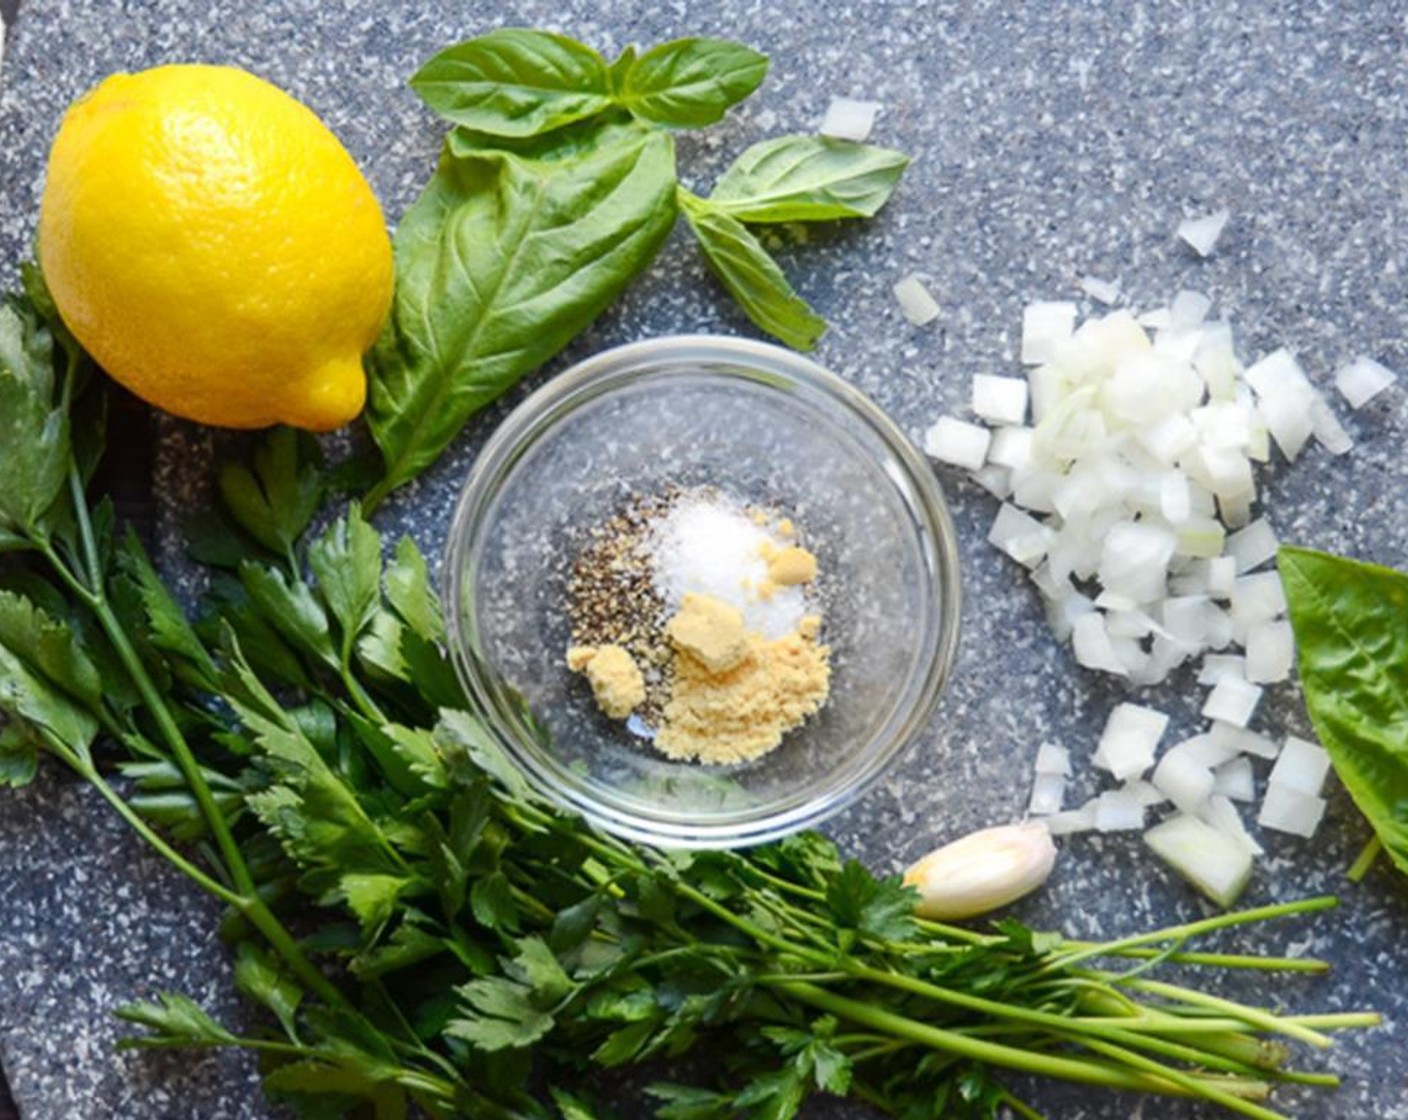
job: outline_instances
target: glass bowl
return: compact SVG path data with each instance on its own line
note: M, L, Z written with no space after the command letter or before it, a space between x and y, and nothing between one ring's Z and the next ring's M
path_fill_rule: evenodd
M489 729L536 789L612 833L665 847L737 847L771 840L815 824L853 802L883 774L928 722L953 660L961 592L953 527L933 471L898 427L861 393L836 376L789 350L737 338L681 335L626 345L583 361L536 391L505 420L480 453L464 486L449 534L444 573L449 632L457 670ZM565 585L588 530L618 512L632 495L657 495L671 486L710 487L792 518L821 564L816 586L832 668L830 700L761 759L726 767L671 760L597 709L585 678L566 669L564 654L571 641Z

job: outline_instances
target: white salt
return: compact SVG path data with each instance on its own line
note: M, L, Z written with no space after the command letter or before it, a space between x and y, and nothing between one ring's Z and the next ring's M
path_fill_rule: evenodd
M689 495L674 505L657 523L649 541L655 586L666 602L668 613L675 613L686 593L706 594L736 607L743 615L745 628L772 640L795 632L808 611L804 590L799 586L776 587L767 598L759 594L767 579L768 566L763 553L771 548L784 548L792 543L754 520L741 506L719 495Z

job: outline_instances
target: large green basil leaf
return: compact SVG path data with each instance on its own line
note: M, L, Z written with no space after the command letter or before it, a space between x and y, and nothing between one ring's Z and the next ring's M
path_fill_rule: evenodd
M886 202L910 160L901 153L879 147L820 137L793 135L755 144L742 154L720 180L708 200L714 208L744 222L813 221L872 216Z
M525 29L502 29L459 44L437 54L414 75L409 84L434 112L456 124L496 136L521 137L536 135L595 115L612 106L611 81L605 60L595 51L565 36Z
M1298 649L1300 675L1309 714L1339 776L1397 866L1408 873L1408 576L1387 568L1299 548L1283 547L1277 557Z
M800 350L811 350L826 328L826 324L793 289L776 263L753 234L737 219L714 210L711 203L682 192L684 213L712 270L738 301L753 322L788 345Z
M560 159L546 144L531 156L492 147L475 148L463 137L443 159L427 190L403 218L395 239L398 286L391 322L371 357L369 424L386 462L386 475L367 497L368 507L431 464L469 418L558 351L599 314L654 257L676 220L674 145L670 134L607 120L589 146L572 137L570 154Z
M620 78L617 100L640 119L671 128L701 127L720 120L729 107L750 95L763 80L769 64L765 55L732 41L704 38L685 38L657 46L631 61Z

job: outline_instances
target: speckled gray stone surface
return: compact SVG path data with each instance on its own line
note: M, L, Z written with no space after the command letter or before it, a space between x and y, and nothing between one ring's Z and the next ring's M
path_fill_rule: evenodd
M7 278L29 242L45 149L63 105L110 70L184 58L240 62L311 103L347 141L394 218L413 196L433 160L440 131L405 88L403 79L438 46L502 22L556 26L607 50L693 32L735 35L771 53L774 68L761 93L720 127L680 145L685 180L701 187L748 142L814 125L832 93L883 101L875 138L916 158L892 204L876 222L812 232L807 245L782 244L783 265L833 326L817 357L880 401L916 436L938 412L962 410L973 373L1012 372L1020 307L1031 298L1075 297L1080 274L1119 279L1135 306L1151 306L1185 286L1208 292L1234 321L1245 357L1290 344L1323 386L1337 363L1361 352L1408 373L1408 193L1402 171L1408 146L1405 19L1396 2L1106 4L816 3L796 7L732 0L713 5L532 0L515 6L132 0L122 5L31 0L12 40L0 119L0 256ZM210 931L211 908L144 854L95 799L49 774L34 790L0 799L0 1055L28 1120L266 1116L240 1061L153 1063L112 1054L111 1006L168 985L226 1004L228 968ZM883 867L899 866L947 836L1020 813L1035 745L1047 738L1086 754L1117 692L1075 666L1046 630L1034 594L982 540L995 502L963 479L943 473L960 535L967 594L960 659L934 725L885 784L830 827L844 846ZM1307 1061L1345 1075L1338 1094L1277 1099L1302 1117L1408 1119L1408 896L1385 871L1355 888L1341 874L1367 833L1339 791L1314 845L1275 835L1246 901L1254 903L1334 890L1346 901L1339 911L1256 935L1255 944L1326 956L1337 964L1329 979L1231 983L1228 990L1281 1007L1382 1008L1387 1026ZM1270 518L1285 538L1394 563L1408 562L1407 384L1347 420L1359 448L1339 461L1315 449L1264 478ZM1141 853L1136 838L1071 842L1047 891L1019 911L1026 920L1103 936L1200 915L1204 907ZM532 385L575 358L622 341L688 329L751 333L679 237L638 285ZM436 548L459 482L499 409L471 427L443 463L387 513ZM1177 1119L1212 1114L1177 1102L1108 1099L1041 1084L1027 1094L1054 1117ZM161 498L172 511L197 497L206 437L178 424L163 427ZM1234 215L1215 258L1196 261L1171 236L1180 217L1226 205ZM944 310L937 324L912 329L899 316L889 285L912 270L925 277ZM1200 693L1182 677L1145 698L1173 712L1176 731L1193 726ZM1264 716L1267 725L1305 729L1295 696L1283 688ZM840 1106L815 1115L861 1116Z

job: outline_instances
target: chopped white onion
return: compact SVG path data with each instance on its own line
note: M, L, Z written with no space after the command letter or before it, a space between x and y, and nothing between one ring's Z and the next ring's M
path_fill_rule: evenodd
M1096 825L1097 800L1092 798L1077 809L1061 811L1044 819L1052 836L1069 835L1092 831Z
M1294 658L1294 635L1290 623L1283 621L1267 621L1253 625L1248 629L1245 641L1246 657L1246 679L1251 682L1262 684L1281 682L1289 678Z
M1201 713L1205 718L1224 722L1243 728L1247 726L1261 699L1263 691L1260 687L1230 676L1223 676L1217 681L1203 706Z
M1095 757L1098 765L1108 770L1119 780L1134 778L1144 773L1153 763L1157 746L1167 727L1170 718L1165 714L1150 708L1130 703L1120 703L1110 714L1098 744Z
M930 456L942 462L976 471L984 465L991 440L991 434L986 428L949 417L940 417L926 432L924 438L924 450Z
M1034 779L1028 808L1028 812L1032 815L1046 816L1061 811L1067 782L1065 777L1059 774L1047 773L1038 773Z
M1165 753L1165 757L1174 754L1186 755L1191 761L1203 767L1212 768L1220 765L1237 756L1240 752L1235 745L1223 739L1217 739L1207 732L1184 740L1169 748Z
M1277 783L1269 783L1256 821L1263 827L1308 838L1313 837L1323 817L1326 806L1326 799Z
M1254 777L1251 762L1246 756L1238 756L1218 766L1214 771L1214 792L1233 801L1252 802L1255 796Z
M1082 291L1092 299L1102 304L1111 305L1117 303L1120 298L1120 288L1117 282L1109 281L1091 276L1082 276L1079 281L1079 285Z
M1119 657L1106 628L1103 615L1094 611L1091 603L1092 609L1073 621L1071 631L1073 651L1078 662L1086 667L1119 675L1127 675L1128 670ZM1082 603L1089 603L1089 599L1079 596Z
M1021 349L1021 360L1024 364L1040 365L1050 362L1056 357L1061 345L1071 338L1078 309L1073 302L1034 302L1023 310Z
M1169 307L1169 327L1174 330L1181 328L1197 327L1202 324L1211 308L1212 302L1211 298L1201 293L1189 290L1180 290L1175 296Z
M1230 799L1223 795L1216 793L1209 799L1199 817L1221 832L1240 843L1253 858L1264 855L1265 851L1247 829L1240 813Z
M892 290L903 314L910 323L916 326L923 326L935 320L940 314L940 306L917 275L911 274L894 284Z
M1187 219L1181 222L1177 228L1177 236L1188 245L1201 257L1210 257L1230 217L1230 211L1224 208L1205 215Z
M974 413L984 419L997 424L1012 425L1021 425L1025 420L1028 401L1028 383L1022 379L980 374L973 378L971 402Z
M850 141L863 142L868 138L873 128L875 120L882 106L881 102L856 100L843 97L833 97L830 102L818 130L822 136Z
M1206 653L1201 660L1197 683L1206 686L1213 686L1224 676L1229 675L1243 680L1247 680L1246 657L1239 655Z
M1001 427L994 431L987 458L990 463L1016 470L1026 467L1031 462L1033 430L1025 427Z
M1156 807L1168 803L1169 797L1152 783L1141 779L1133 779L1124 783L1120 788L1122 792L1136 799L1148 808Z
M1012 496L1013 488L1010 468L989 463L972 474L973 480L1000 501L1004 501Z
M1102 792L1096 800L1095 817L1095 827L1099 832L1129 831L1143 829L1145 822L1146 806L1138 793L1120 790Z
M1068 778L1072 772L1069 749L1049 742L1043 742L1039 747L1035 765L1035 774L1056 774Z
M1396 375L1390 369L1367 357L1357 357L1335 373L1335 384L1352 409L1358 409L1395 383Z
M1178 809L1186 813L1196 813L1201 805L1214 790L1215 779L1212 771L1205 766L1200 765L1186 752L1166 752L1151 776L1151 783L1172 801Z
M1288 736L1268 779L1268 786L1281 786L1309 795L1320 795L1331 764L1329 756L1319 745L1295 736Z
M1317 441L1332 455L1339 456L1347 453L1355 447L1353 439L1337 418L1323 396L1317 392L1311 402L1310 413L1312 431Z
M1207 563L1206 587L1208 592L1213 598L1230 599L1235 586L1236 572L1236 558L1232 556L1211 557Z
M1245 845L1236 838L1194 816L1179 813L1144 833L1145 843L1178 874L1221 907L1230 907L1246 887L1252 871L1252 855Z
M1225 748L1230 749L1232 753L1245 753L1266 759L1274 759L1279 755L1281 747L1275 740L1230 723L1214 720L1207 733L1210 742L1220 749Z
M1051 529L1010 503L1003 503L988 533L987 540L1019 563L1033 568L1048 551L1054 535Z
M1273 529L1265 518L1260 518L1228 536L1226 543L1227 554L1234 558L1238 575L1249 572L1274 558L1280 543Z

